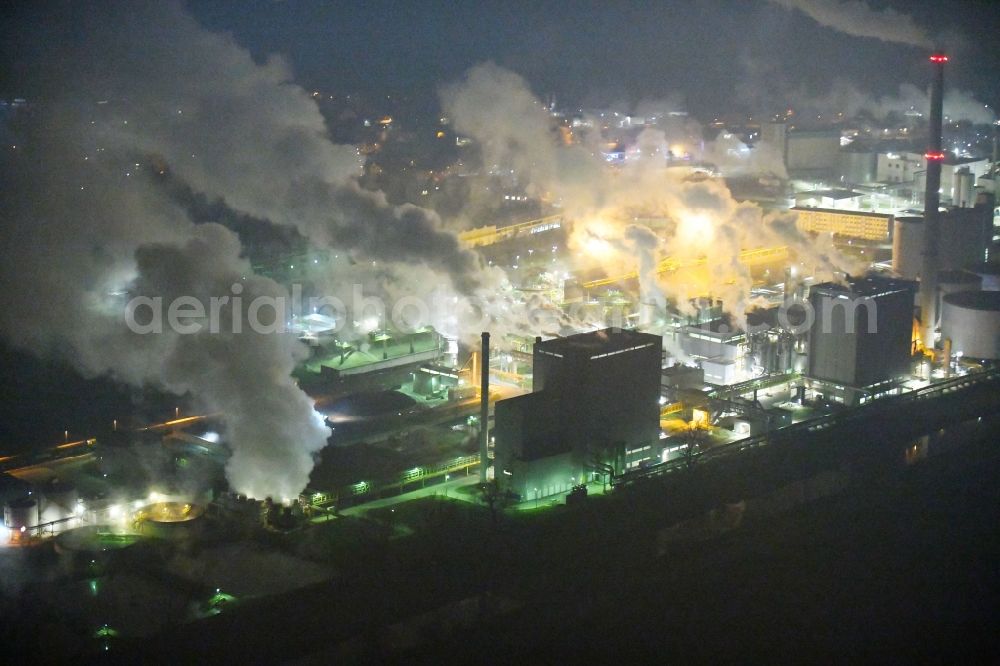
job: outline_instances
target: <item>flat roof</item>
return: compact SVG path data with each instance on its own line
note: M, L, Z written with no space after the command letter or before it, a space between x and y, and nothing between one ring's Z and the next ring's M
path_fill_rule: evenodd
M816 196L835 199L839 200L844 199L849 199L863 196L863 193L856 192L844 189L822 189L810 191L802 192L795 196Z
M894 218L893 214L877 213L866 211L861 211L838 209L833 209L816 207L800 206L795 206L790 209L794 211L812 211L826 213L830 213L884 219ZM852 195L855 196L862 196L860 195Z
M658 345L662 344L660 336L621 328L610 328L602 330L584 333L543 341L535 344L534 349L544 353L561 354L576 354L589 352L593 354L622 351L626 350L632 347L654 343Z
M916 282L879 276L867 276L863 277L848 277L848 284L828 282L815 285L811 288L811 292L827 295L851 294L857 296L871 296L902 291L915 291L917 287Z

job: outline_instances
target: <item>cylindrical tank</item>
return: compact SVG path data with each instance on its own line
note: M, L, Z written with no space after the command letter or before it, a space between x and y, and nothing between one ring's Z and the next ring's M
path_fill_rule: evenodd
M894 222L892 250L892 270L902 278L912 280L917 279L920 275L922 264L923 240L924 226L922 217L897 217Z
M938 273L938 297L936 311L940 319L941 307L941 301L946 294L967 291L979 291L982 283L982 278L974 273L960 270L945 270Z
M955 206L966 208L974 207L975 203L974 184L975 186L975 175L971 173L968 167L962 167L953 175L952 199Z
M180 501L163 501L148 505L140 509L137 518L140 524L142 533L151 536L168 539L181 539L192 538L200 533L201 525L200 519L205 510L204 506Z
M25 497L8 501L4 506L4 524L10 532L11 539L16 540L30 532L38 523L39 514L37 501L30 497Z
M988 262L984 262L971 267L968 270L981 278L981 289L984 291L1000 291L1000 263Z
M954 353L973 358L993 360L1000 359L1000 291L962 291L944 295L943 302L941 324L942 338L951 339Z
M41 491L39 517L40 523L52 523L56 521L63 521L79 513L78 505L79 495L74 485L53 478ZM74 527L67 520L65 524L59 523L55 531Z

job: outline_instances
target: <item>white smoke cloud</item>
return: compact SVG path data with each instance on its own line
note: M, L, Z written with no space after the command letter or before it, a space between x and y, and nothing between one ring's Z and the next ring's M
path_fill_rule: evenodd
M224 200L229 207L281 225L293 226L317 245L360 251L369 258L438 266L462 291L474 289L475 255L462 251L453 235L443 230L440 219L433 212L412 206L392 207L382 194L363 190L356 182L362 162L355 148L331 143L320 111L307 92L293 83L291 71L280 57L272 57L261 66L230 37L203 30L194 19L172 4L144 6L143 20L128 24L137 32L116 49L116 25L99 26L101 34L88 36L92 47L82 55L85 61L114 74L104 85L119 92L129 103L117 113L107 140L123 148L163 158L172 173L195 190ZM137 41L141 43L141 55L132 51Z
M614 274L638 270L643 296L653 296L662 288L680 308L686 308L689 299L708 294L723 300L728 311L741 323L749 305L752 282L749 268L739 260L742 250L763 246L785 246L813 268L819 278L831 278L848 264L830 248L820 249L815 241L798 233L785 217L766 215L754 204L737 202L720 179L690 179L686 171L667 169L662 159L633 159L610 172L598 152L580 144L566 146L553 139L550 120L522 78L491 63L474 67L461 82L444 90L441 100L456 129L483 144L487 161L499 169L514 169L520 179L561 204L566 219L572 223L570 246ZM662 153L669 140L664 130L645 130L640 141L642 155ZM632 211L667 221L658 233L632 223ZM661 261L670 256L680 268L700 267L700 271L680 270L658 274ZM682 127L679 135L690 136Z
M910 112L927 113L930 105L929 93L913 84L902 83L895 94L885 95L873 95L865 93L852 83L842 78L834 81L829 92L818 96L801 91L790 94L788 98L796 109L826 114L843 113L848 117L854 116L861 112L866 112L877 119L884 119L892 114L900 115ZM943 104L944 115L953 120L964 120L979 124L991 124L996 118L994 111L977 99L970 92L956 89L946 89Z
M154 339L156 357L162 364L149 379L160 380L170 391L195 394L209 411L222 413L227 425L228 441L233 453L227 463L227 477L233 487L257 497L294 498L307 485L315 453L324 447L330 432L313 408L312 400L298 389L290 375L297 361L305 359L306 349L291 335L254 331L247 314L255 299L289 299L286 290L270 279L252 275L248 262L240 257L242 246L234 233L216 224L206 224L196 227L186 244L142 245L136 252L138 275L132 286L135 294L161 296L165 302L183 296L192 296L207 304L213 296L233 294L233 285L240 285L241 308L234 307L232 298L221 310L219 331L180 335L167 330L161 335L141 336ZM270 324L275 313L265 307L261 323ZM124 344L133 346L145 342L127 335ZM110 359L112 367L119 359Z
M770 0L775 4L788 9L798 10L822 25L852 36L878 39L882 41L922 47L931 47L932 41L926 32L915 23L912 17L889 8L878 10L860 0Z
M193 224L191 213L166 185L168 179L232 210L294 228L315 243L360 258L393 264L397 290L407 284L417 293L439 286L470 292L479 286L477 258L463 249L432 212L410 206L391 206L381 194L362 190L354 179L361 165L355 149L330 143L319 110L279 58L259 64L230 37L203 30L177 3L149 4L52 15L53 24L72 22L82 41L65 43L59 59L37 61L34 74L49 87L22 150L2 153L6 185L0 193L0 274L9 296L0 316L0 332L14 344L42 355L59 354L89 375L105 374L135 385L156 385L178 393L190 392L204 408L222 412L232 453L226 470L233 489L255 496L293 497L307 484L315 453L324 446L329 432L290 374L305 348L285 335L225 332L245 316L223 308L221 333L135 335L125 327L122 291L163 298L232 296L231 285L242 285L244 299L286 297L280 285L254 274L236 235L215 224ZM406 266L421 274L422 282L411 281ZM95 106L95 95L110 102Z

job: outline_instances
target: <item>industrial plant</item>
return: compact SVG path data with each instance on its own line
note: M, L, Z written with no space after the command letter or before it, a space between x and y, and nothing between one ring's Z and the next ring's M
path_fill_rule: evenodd
M73 422L61 410L27 430L44 440L0 451L1 555L18 558L9 599L26 599L72 655L145 650L141 642L219 616L259 613L270 598L298 654L329 660L411 656L529 614L531 582L547 560L572 560L547 535L582 530L597 553L618 539L644 549L634 561L659 572L670 557L707 556L701 545L864 486L875 463L905 467L929 456L930 441L974 440L985 417L992 424L1000 375L999 122L960 112L946 83L953 68L971 66L904 34L908 67L920 74L909 107L878 115L865 106L825 115L770 99L767 113L720 114L701 124L674 98L628 107L540 98L520 75L487 61L440 88L433 118L408 117L399 98L300 88L283 62L269 63L173 6L151 10L150 62L116 70L89 38L80 66L109 73L99 100L72 80L56 95L2 102L2 128L13 136L3 168L15 175L3 247L27 247L26 229L39 227L44 249L7 252L0 272L19 288L0 324L11 355L78 373L94 390L89 420ZM333 611L335 643L316 652L314 609L322 598L361 600L371 588L381 615L345 604ZM848 29L799 2L773 2L840 32ZM600 594L575 589L568 596L583 614L602 608ZM622 554L599 561L603 585L615 588ZM632 543L617 524L651 534ZM384 591L415 581L411 598ZM549 548L538 559L517 538ZM159 60L178 71L160 76ZM177 44L198 44L194 57Z

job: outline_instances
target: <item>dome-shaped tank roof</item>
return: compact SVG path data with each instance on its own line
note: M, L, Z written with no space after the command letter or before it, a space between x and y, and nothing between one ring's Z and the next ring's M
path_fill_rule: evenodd
M944 302L950 305L967 309L989 311L1000 311L1000 292L994 291L963 291L944 295Z

